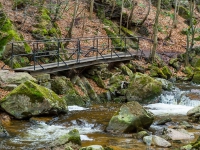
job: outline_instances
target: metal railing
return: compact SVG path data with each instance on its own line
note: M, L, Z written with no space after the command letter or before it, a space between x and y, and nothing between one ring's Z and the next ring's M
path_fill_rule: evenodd
M66 67L68 66L66 62L72 60L76 61L76 63L80 63L81 60L87 57L96 57L96 60L100 59L105 59L105 55L110 55L111 59L115 56L119 57L119 52L123 52L128 55L132 56L133 52L131 51L137 52L137 55L140 56L144 54L140 47L140 40L143 39L151 42L151 40L140 37L127 37L121 36L115 37L99 36L94 37L86 37L66 39L44 40L26 41L12 42L6 45L11 49L10 59L9 64L12 69L16 68L16 65L14 65L15 59L20 59L24 57L28 58L29 63L22 66L23 67L29 66L33 66L34 70L36 70L36 66L40 66L44 70L43 64L52 63L57 63L58 67L62 62ZM25 52L28 46L31 52ZM135 41L136 45L130 45L134 43ZM4 66L1 68L4 69Z

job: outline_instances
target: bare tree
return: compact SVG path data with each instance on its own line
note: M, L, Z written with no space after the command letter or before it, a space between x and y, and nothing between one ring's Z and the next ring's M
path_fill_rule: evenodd
M90 7L90 19L92 19L93 9L94 4L94 0L91 0Z
M158 23L160 11L161 5L161 0L158 0L157 9L156 14L155 21L153 29L153 46L151 50L150 58L152 63L154 62L155 58L155 56L157 48L157 41L158 27Z

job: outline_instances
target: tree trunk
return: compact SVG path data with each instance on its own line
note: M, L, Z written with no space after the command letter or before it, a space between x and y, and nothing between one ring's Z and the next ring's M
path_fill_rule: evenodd
M90 19L92 19L93 9L94 4L94 0L91 0L90 7Z
M127 24L127 28L130 28L132 19L133 17L133 13L135 6L135 0L132 0L132 6L131 10L130 15L128 18Z
M123 8L124 0L122 0L121 9L120 22L119 35L121 35L121 31L122 23L123 12Z
M177 18L178 8L178 4L179 0L175 0L175 7L174 12L174 16L171 28L169 33L167 37L166 38L166 39L170 39L172 32L173 29L176 28L177 24Z
M156 14L154 26L153 31L153 46L151 50L150 58L152 63L155 61L155 56L157 48L157 41L158 27L158 22L160 11L161 4L161 0L158 0L158 2Z

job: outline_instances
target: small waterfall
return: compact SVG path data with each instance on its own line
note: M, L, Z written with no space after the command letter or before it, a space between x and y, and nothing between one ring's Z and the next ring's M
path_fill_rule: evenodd
M181 83L180 88L176 87L174 87L174 89L170 91L164 91L158 98L158 103L152 104L145 106L147 108L153 113L156 115L186 115L189 110L199 105L200 105L200 87L196 85L182 84Z
M177 87L175 88L171 91L165 91L160 95L159 100L160 103L169 104L179 105L190 106L194 107L200 105L200 99L198 100L197 98L196 100L194 99L191 100L187 95L187 94L191 93L191 90L183 91L181 90ZM195 94L199 94L197 93L192 93Z

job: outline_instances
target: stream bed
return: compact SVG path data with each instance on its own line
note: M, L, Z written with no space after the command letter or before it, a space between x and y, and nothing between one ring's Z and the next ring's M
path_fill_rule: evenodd
M120 134L115 135L104 131L107 126L109 121L115 112L119 109L122 104L110 103L106 103L108 104L94 105L89 108L85 108L76 106L69 106L69 113L64 115L49 117L37 117L36 122L34 119L30 120L12 120L10 125L4 126L10 135L10 137L6 138L0 138L0 150L32 150L41 149L46 146L58 137L67 133L73 129L78 129L80 133L82 142L82 146L96 145L109 146L116 150L142 150L146 149L146 145L142 141L135 138L136 134ZM164 116L172 118L172 123L167 126L176 125L181 121L187 121L187 117L186 115L187 111L196 106L200 104L200 86L196 85L188 84L180 83L182 84L176 84L176 88L174 90L165 92L160 96L158 98L158 103L154 104L145 105L144 107L152 112L156 117L155 122ZM190 141L183 141L180 143L172 143L172 148L164 148L167 149L172 149L179 148L189 142L194 141L199 135L200 130L196 129L187 130L191 132L195 133L195 138ZM160 127L154 124L150 127L155 130L158 130ZM152 149L160 149L153 146L152 145ZM198 124L191 124L194 126L198 126ZM153 134L157 134L155 131ZM159 148L163 150L163 148Z

